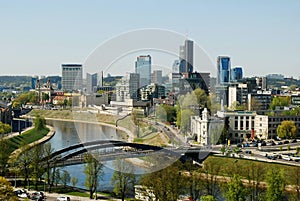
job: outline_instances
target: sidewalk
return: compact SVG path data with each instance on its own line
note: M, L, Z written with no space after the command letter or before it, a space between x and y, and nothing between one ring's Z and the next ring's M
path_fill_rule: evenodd
M6 140L16 136L20 135L19 132L12 132L4 135L7 135L1 139ZM21 135L22 134L27 131L34 128L32 125L31 127L27 127L27 128L21 131Z

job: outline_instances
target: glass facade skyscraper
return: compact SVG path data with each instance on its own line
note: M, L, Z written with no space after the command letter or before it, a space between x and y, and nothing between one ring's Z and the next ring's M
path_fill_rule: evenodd
M237 81L243 78L243 71L242 67L233 67L231 70L231 76L230 81Z
M185 44L182 46L180 46L179 57L180 55L180 61L179 72L182 73L192 73L193 71L193 41L189 40L185 40Z
M140 88L144 86L149 85L151 82L151 56L149 55L142 55L138 57L137 56L137 61L135 63L135 73L138 73L140 77L140 83L139 81L140 86L139 86Z
M217 84L221 85L228 84L230 81L230 72L231 66L230 57L226 56L218 56L217 61L217 69L218 73L217 78Z

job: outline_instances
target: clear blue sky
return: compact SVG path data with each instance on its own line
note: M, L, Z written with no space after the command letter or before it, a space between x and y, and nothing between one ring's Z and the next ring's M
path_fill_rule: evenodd
M61 75L61 69L60 64L67 62L83 62L91 51L104 41L116 35L133 29L150 28L161 28L171 30L188 35L204 48L214 61L218 55L231 55L233 65L243 66L245 75L249 76L256 75L264 75L270 73L279 73L297 78L300 76L300 1L296 0L279 1L273 0L261 0L235 1L230 0L184 1L159 0L150 1L112 0L108 1L92 0L86 1L80 0L62 0L40 1L36 0L16 1L4 1L0 0L0 56L1 75Z

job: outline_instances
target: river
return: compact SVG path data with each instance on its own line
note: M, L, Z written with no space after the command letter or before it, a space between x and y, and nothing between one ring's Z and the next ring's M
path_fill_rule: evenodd
M56 151L69 146L83 142L85 142L102 139L107 139L122 140L121 132L112 127L86 123L79 123L56 121L47 121L47 123L53 126L56 132L49 142ZM108 161L104 163L104 173L100 182L98 190L103 191L112 190L112 185L111 187L110 183L114 170L110 167L112 167L112 161ZM84 169L84 164L69 166L62 168L62 170L66 170L69 172L71 177L77 177L78 179L77 187L87 189L84 185L85 178ZM140 167L135 167L135 171L138 175L145 171Z

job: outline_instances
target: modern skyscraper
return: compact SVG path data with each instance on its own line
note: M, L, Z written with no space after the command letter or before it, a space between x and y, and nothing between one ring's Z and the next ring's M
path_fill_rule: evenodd
M140 79L139 74L135 73L130 73L123 77L116 85L116 101L121 102L123 102L129 99L136 99L138 98L139 82Z
M140 86L138 87L142 87L150 84L151 82L151 56L149 55L142 55L138 57L137 56L137 61L135 63L135 73L138 73L140 77L140 83L139 81Z
M230 70L231 66L230 57L226 56L218 56L217 61L217 72L218 70L217 79L217 84L221 85L228 84L230 81Z
M230 80L231 82L233 81L237 81L242 79L243 77L243 71L242 67L234 67L232 68L231 69L231 76Z
M94 90L97 86L98 73L97 75L97 73L93 74L86 73L86 83L87 93L95 92Z
M162 84L162 70L154 70L152 74L151 83Z
M82 64L62 64L62 89L66 91L71 91L76 90L74 91L81 90L82 90L83 74Z
M172 67L172 73L179 73L180 61L181 60L175 60Z
M189 40L185 40L185 42L183 46L180 46L179 56L180 61L179 72L182 73L192 73L193 71L193 41Z

